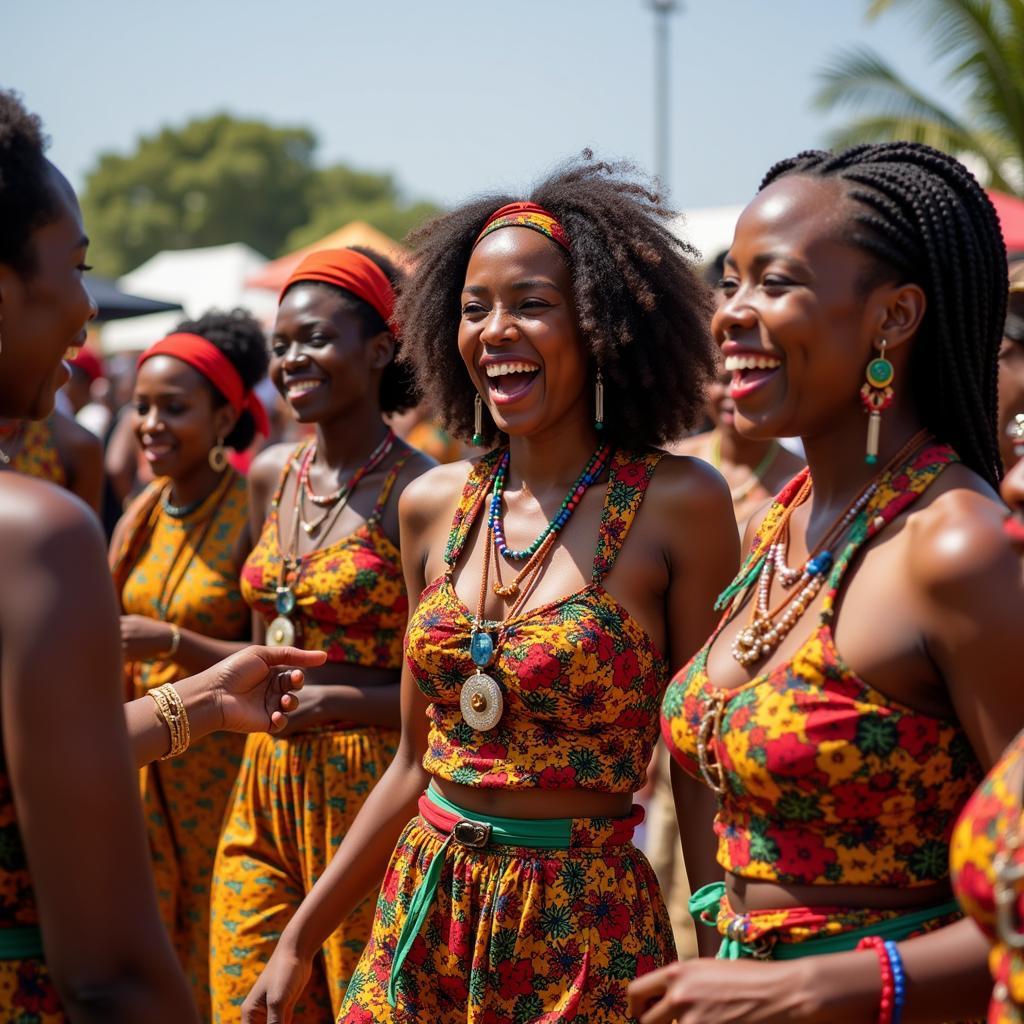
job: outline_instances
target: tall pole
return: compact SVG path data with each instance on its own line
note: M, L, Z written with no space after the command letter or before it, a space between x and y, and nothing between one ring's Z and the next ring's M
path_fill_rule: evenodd
M667 194L669 190L670 128L669 34L670 16L678 7L678 0L648 0L655 16L655 58L654 62L655 82L655 173L661 183L662 193Z

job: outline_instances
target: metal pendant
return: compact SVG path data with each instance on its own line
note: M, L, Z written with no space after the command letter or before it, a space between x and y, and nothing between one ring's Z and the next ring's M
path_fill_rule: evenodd
M280 616L289 616L294 610L296 606L296 597L294 592L290 587L280 586L276 588L275 604L275 608Z
M498 684L491 676L478 672L464 681L460 695L460 707L463 718L475 731L487 732L494 728L499 722L503 712L503 694Z
M280 615L271 621L268 627L266 639L268 644L276 646L293 646L295 642L295 628L288 616Z

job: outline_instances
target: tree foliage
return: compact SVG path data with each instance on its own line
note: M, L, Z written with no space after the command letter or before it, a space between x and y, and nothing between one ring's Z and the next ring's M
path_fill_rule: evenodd
M405 204L391 175L356 170L340 165L320 170L313 165L317 139L306 127L280 126L219 114L142 137L129 155L104 153L88 176L82 198L83 213L93 243L89 252L99 271L115 276L130 270L161 250L242 242L271 257L319 237L357 217L398 238L435 209L429 204Z
M827 110L847 109L855 113L851 121L829 139L838 148L856 143L907 139L926 143L968 159L991 188L1024 195L1024 0L869 0L868 17L875 18L896 7L907 8L920 23L922 38L930 41L935 58L948 68L946 79L951 94L964 97L964 113L955 112L945 101L927 95L871 48L852 48L837 53L821 74L822 85L815 98L818 105Z

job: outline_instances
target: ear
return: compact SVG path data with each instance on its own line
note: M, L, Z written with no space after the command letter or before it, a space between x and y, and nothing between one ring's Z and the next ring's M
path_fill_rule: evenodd
M367 344L369 353L369 360L371 369L383 371L393 360L395 355L395 339L389 331L381 331L368 340Z
M230 434L239 419L239 415L228 402L226 402L214 410L213 419L213 425L217 438L222 440Z
M879 321L877 327L879 336L886 339L888 352L913 339L919 328L927 307L927 299L922 288L915 284L885 286L880 291Z

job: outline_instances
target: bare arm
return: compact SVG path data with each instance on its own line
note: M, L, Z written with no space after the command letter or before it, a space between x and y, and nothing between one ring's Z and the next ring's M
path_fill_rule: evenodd
M103 542L98 525L78 502L35 481L5 482L0 553L0 628L2 632L2 725L6 757L19 823L38 904L47 962L70 1019L77 1022L145 1021L154 1024L199 1020L158 914L121 697L116 606L105 563Z

